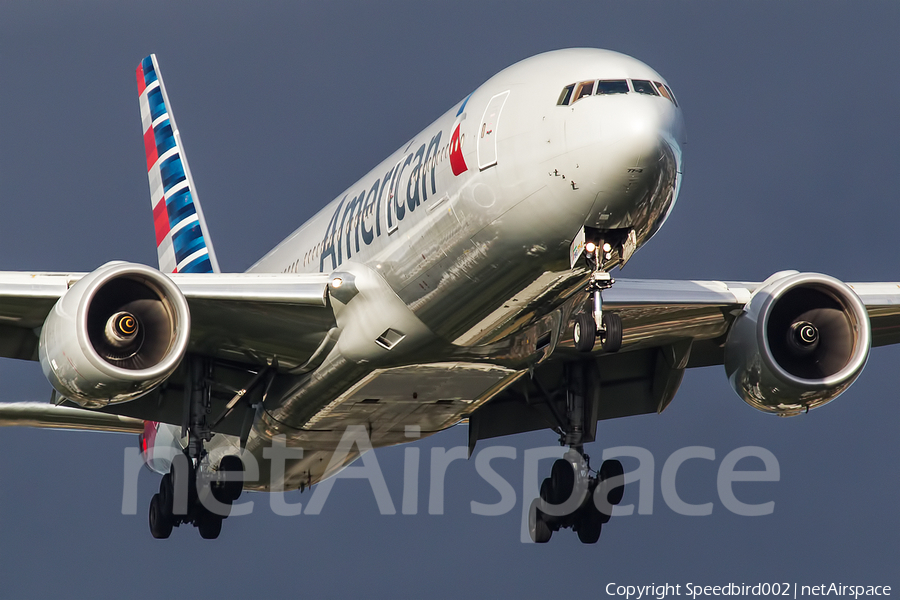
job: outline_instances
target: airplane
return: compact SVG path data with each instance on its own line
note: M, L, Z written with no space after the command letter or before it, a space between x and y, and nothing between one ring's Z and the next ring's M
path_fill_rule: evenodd
M217 538L232 504L245 491L303 490L333 475L359 457L361 445L337 452L348 431L362 431L373 448L409 442L467 422L470 454L480 440L550 428L568 451L554 463L528 510L531 539L545 544L556 530L573 529L582 543L596 543L623 491L623 466L613 459L592 468L583 446L596 440L597 421L663 411L673 401L686 369L721 364L737 395L755 409L782 417L801 414L834 400L857 379L873 346L900 343L900 283L844 283L825 274L780 271L762 282L633 280L611 277L662 227L675 205L683 178L684 118L673 89L659 73L637 59L609 50L578 48L548 52L520 61L490 78L323 208L244 273L221 273L155 54L140 61L136 75L159 267L112 261L89 273L0 272L0 357L38 361L53 390L52 403L0 403L0 424L137 433L146 466L163 477L148 510L152 537L169 538L175 526L194 525L203 538ZM266 455L277 441L304 452L278 472Z

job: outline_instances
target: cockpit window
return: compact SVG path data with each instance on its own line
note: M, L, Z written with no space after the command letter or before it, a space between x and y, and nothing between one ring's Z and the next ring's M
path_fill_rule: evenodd
M622 94L629 92L629 88L626 80L600 80L597 85L597 89L596 94L599 95Z
M570 105L587 96L596 95L600 96L605 95L626 94L632 91L645 95L660 96L669 100L677 107L678 103L671 89L665 84L647 80L635 80L618 79L614 80L590 80L571 84L563 88L556 105L563 106Z
M572 101L573 103L579 100L584 97L592 95L595 81L586 81L578 84L576 88L576 92Z
M663 84L659 82L653 82L660 95L668 99L678 106L674 99L667 87Z
M663 87L668 91L670 99L671 99L677 108L678 104L678 103L672 90L668 85L664 84L663 83Z
M634 88L635 92L648 95L659 96L659 94L656 89L650 81L644 80L632 80L632 84Z

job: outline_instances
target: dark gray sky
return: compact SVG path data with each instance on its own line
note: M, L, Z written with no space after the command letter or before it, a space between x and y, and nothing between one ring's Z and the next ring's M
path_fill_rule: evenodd
M760 280L783 268L824 272L849 281L900 280L896 241L900 220L900 53L896 52L900 4L889 2L760 3L756 2L455 2L441 3L143 3L137 4L3 2L0 13L0 270L91 270L111 258L156 264L134 73L140 58L157 53L223 270L241 271L357 178L498 70L538 52L572 45L611 48L644 60L667 78L683 106L687 124L686 177L678 205L662 232L627 265L626 277ZM339 481L321 516L276 517L258 495L254 515L228 520L218 542L202 541L193 528L180 528L165 542L150 539L145 509L159 476L143 472L138 516L121 515L123 450L136 443L134 436L0 429L0 583L5 597L154 597L185 593L222 597L551 597L602 597L607 582L705 584L778 582L900 585L897 566L900 539L899 348L875 349L858 382L835 403L805 416L782 420L755 412L732 393L721 367L692 371L666 413L601 423L593 454L619 444L648 448L657 460L654 514L614 519L596 546L582 546L568 530L543 547L519 543L519 510L495 519L470 514L469 501L495 502L498 496L469 463L455 462L448 471L445 516L426 515L428 471L422 468L418 516L381 516L366 482ZM727 512L716 494L716 468L727 452L748 444L772 450L782 469L779 483L736 484L737 497L749 502L775 501L774 515L745 518ZM659 490L659 470L673 451L686 446L712 446L718 460L685 463L677 490L687 502L714 502L713 515L699 518L680 516L665 506ZM1 363L2 400L44 400L50 389L36 364ZM518 447L518 459L494 463L520 493L524 449L555 444L552 432L501 439ZM396 505L400 505L404 448L377 451ZM419 443L424 459L433 447L465 444L464 426Z

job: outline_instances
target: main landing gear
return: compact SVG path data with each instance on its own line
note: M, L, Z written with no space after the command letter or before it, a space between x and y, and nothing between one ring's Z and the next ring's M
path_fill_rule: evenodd
M223 520L229 515L232 503L238 499L242 490L241 474L244 467L239 457L232 455L223 457L215 473L208 473L195 467L186 454L179 454L173 461L170 472L162 477L158 493L153 496L150 503L149 518L150 530L154 538L164 539L169 537L174 527L184 524L194 524L203 539L216 539L221 531Z
M604 460L598 472L590 468L590 458L584 453L583 444L596 439L596 411L599 404L599 374L593 361L576 361L565 365L563 388L566 394L566 412L563 416L554 406L554 401L536 378L534 383L543 396L558 424L557 430L560 434L560 443L569 447L565 455L554 463L550 474L541 484L539 497L532 501L529 511L529 529L532 540L537 543L547 543L553 532L565 528L572 528L583 543L597 543L603 525L609 521L613 507L621 502L624 492L624 469L618 460Z
M213 436L207 417L211 409L210 381L212 381L212 364L208 360L189 356L185 384L185 420L182 427L188 438L187 448L173 459L170 472L164 475L160 483L159 492L152 497L149 509L149 524L152 536L158 539L168 538L174 527L189 523L197 527L202 538L215 540L220 534L223 520L230 514L232 503L238 499L243 489L243 463L237 455L225 455L214 469L210 469L209 456L204 446ZM242 390L236 397L243 395L247 390ZM253 378L252 385L262 376Z
M601 346L604 351L610 353L618 351L622 343L622 323L618 313L602 312L602 291L610 288L616 282L609 273L602 269L603 259L610 257L611 247L607 242L598 246L591 242L585 245L585 258L591 270L591 276L587 288L591 297L587 311L577 315L573 329L573 337L576 349L581 352L592 352L598 336L600 338Z
M588 458L579 447L567 451L564 457L554 462L550 476L544 479L540 488L540 496L532 501L529 511L529 530L532 540L537 543L545 543L549 541L553 532L565 528L572 528L582 543L593 544L598 541L602 528L610 519L613 507L621 502L624 492L623 477L625 472L619 460L608 460L603 462L599 471L595 473L591 471Z

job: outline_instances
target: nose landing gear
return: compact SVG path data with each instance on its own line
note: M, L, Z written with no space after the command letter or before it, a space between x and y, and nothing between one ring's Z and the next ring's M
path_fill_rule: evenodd
M603 257L609 258L611 250L609 243L602 243L600 247L590 242L585 245L585 258L592 271L587 290L591 297L587 312L580 313L576 318L573 329L573 339L577 350L581 352L592 352L598 336L605 352L617 352L622 346L622 324L620 316L616 313L604 312L602 308L602 292L616 283L609 273L602 269Z

